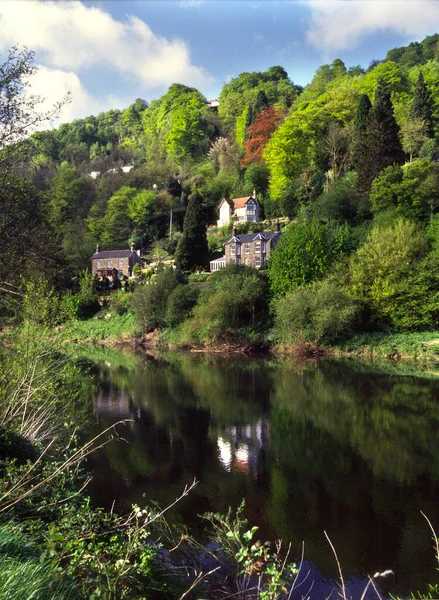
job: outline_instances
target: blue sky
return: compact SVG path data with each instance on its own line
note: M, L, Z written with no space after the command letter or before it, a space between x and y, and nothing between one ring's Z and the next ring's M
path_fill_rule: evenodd
M224 82L244 71L264 70L272 65L282 65L295 83L306 85L319 65L339 57L349 66L359 64L366 67L372 59L383 58L388 49L408 43L439 31L439 2L435 0L147 0L54 1L50 0L3 0L0 4L1 50L2 55L14 44L25 45L35 51L35 61L41 68L32 79L32 91L46 98L44 106L48 106L70 90L73 102L63 111L63 122L113 108L125 108L138 97L151 100L163 94L172 82L179 82L196 87L208 98L217 97Z

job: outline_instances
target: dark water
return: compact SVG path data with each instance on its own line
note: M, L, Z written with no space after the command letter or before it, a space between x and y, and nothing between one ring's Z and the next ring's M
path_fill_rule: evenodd
M199 355L170 355L163 359L107 357L97 368L100 385L93 404L100 429L124 417L134 420L118 429L125 441L111 443L95 455L90 466L94 476L91 491L94 502L123 510L154 499L163 507L175 499L186 484L197 478L199 485L174 511L173 518L187 523L196 535L203 536L199 514L208 511L224 511L246 499L246 514L252 525L259 525L258 538L291 541L294 556L300 555L303 542L306 565L312 572L308 581L317 577L313 598L320 600L329 594L333 580L338 578L334 557L324 535L325 530L335 546L352 597L360 597L365 575L392 568L398 577L396 591L424 589L426 582L438 581L431 533L421 511L439 528L439 380L376 373L365 367L335 362L300 365L263 359L232 358L219 360Z

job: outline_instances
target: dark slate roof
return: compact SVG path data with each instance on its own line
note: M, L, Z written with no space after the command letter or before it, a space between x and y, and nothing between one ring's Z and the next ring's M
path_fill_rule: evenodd
M248 243L259 239L267 241L267 240L271 240L282 232L276 231L272 231L270 232L265 232L246 234L239 235L233 236L227 240L226 240L225 244L234 243Z
M129 257L133 254L138 254L130 250L110 250L108 251L102 251L98 253L96 252L92 257L92 259L102 259L121 258L125 258Z

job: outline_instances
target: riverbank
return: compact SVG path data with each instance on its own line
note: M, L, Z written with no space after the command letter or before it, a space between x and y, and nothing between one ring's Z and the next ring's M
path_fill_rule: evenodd
M278 345L269 337L249 340L215 341L205 344L189 342L176 335L174 330L167 329L143 335L138 334L133 316L128 312L121 314L108 309L89 319L70 321L56 329L62 338L67 341L88 345L104 345L114 347L138 348L156 351L158 349L225 354L244 354L253 355L258 354L293 355L307 357L321 356L334 357L351 357L369 360L386 359L393 361L414 360L432 365L439 364L439 331L408 333L377 332L356 334L344 342L332 347L305 343L293 345Z

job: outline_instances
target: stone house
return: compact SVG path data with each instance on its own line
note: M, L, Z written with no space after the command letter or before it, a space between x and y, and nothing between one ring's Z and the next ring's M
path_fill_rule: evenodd
M219 218L216 225L219 227L229 224L232 217L236 223L251 222L259 222L261 219L261 208L256 195L256 190L254 190L253 195L229 200L224 198L220 204L219 209Z
M210 270L214 271L224 267L230 264L242 264L253 267L258 268L264 267L270 255L272 249L276 246L280 239L281 235L278 223L275 231L238 235L234 229L232 237L225 242L225 255L219 259L210 262Z
M135 252L133 244L129 250L115 250L101 251L99 245L97 245L95 254L91 257L92 267L92 276L96 275L101 278L105 275L108 277L113 277L113 270L116 269L121 274L130 277L135 264L139 264L143 265L143 261L139 255L140 251Z

